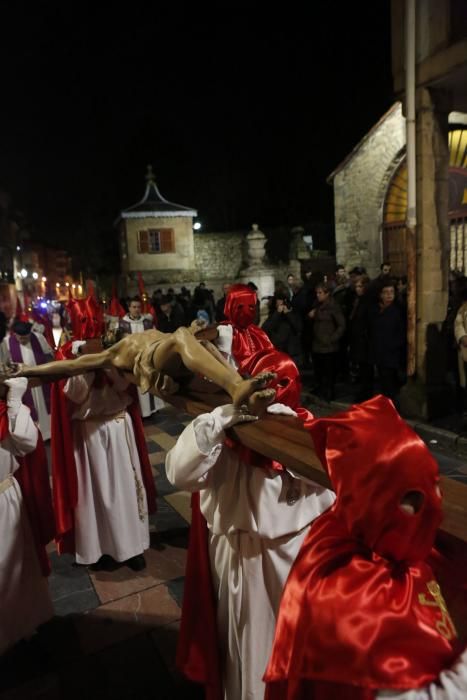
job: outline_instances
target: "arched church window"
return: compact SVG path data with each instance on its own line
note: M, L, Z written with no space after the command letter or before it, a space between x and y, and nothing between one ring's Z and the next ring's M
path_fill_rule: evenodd
M448 211L450 231L450 268L467 274L467 128L461 127L453 127L449 133L449 200ZM389 261L394 274L399 275L406 274L406 231L405 226L407 207L407 166L405 156L395 172L389 185L386 196L383 215L383 259Z

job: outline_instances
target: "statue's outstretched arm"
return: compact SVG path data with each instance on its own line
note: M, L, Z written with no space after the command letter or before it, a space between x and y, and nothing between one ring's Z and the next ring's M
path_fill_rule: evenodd
M30 378L42 378L48 381L54 380L58 377L62 378L75 376L86 372L111 366L111 355L107 350L99 353L83 355L75 359L54 361L34 366L20 366L19 371L13 373L13 376L20 376Z

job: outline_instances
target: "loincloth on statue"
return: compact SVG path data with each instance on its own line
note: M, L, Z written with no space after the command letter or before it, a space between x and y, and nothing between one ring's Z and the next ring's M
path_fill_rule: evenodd
M166 395L176 394L180 385L171 377L162 371L154 367L154 354L159 344L165 341L165 338L160 338L149 344L138 353L135 358L133 368L133 374L142 393L146 393L150 391L162 398Z

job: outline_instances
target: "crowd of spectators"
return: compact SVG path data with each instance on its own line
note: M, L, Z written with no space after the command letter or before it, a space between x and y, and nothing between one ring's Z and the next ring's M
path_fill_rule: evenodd
M347 271L344 265L338 265L332 275L306 271L302 280L290 273L284 281L276 281L274 296L268 297L268 316L260 323L260 302L258 298L256 319L278 349L290 355L301 371L304 382L312 392L329 401L336 397L336 385L343 383L352 387L354 401L363 401L380 392L393 400L397 407L399 390L405 381L406 353L407 277L393 277L389 263L383 262L377 277L371 280L362 266ZM224 306L231 283L223 284L223 295L217 299L203 281L191 291L184 285L176 292L174 288L156 289L149 300L155 312L157 329L171 333L181 326L188 326L196 317L212 324L225 321ZM451 273L447 314L442 329L448 361L448 377L458 388L458 407L464 408L467 371L467 277ZM5 334L8 326L4 315L0 313L0 340ZM128 297L119 301L127 312L132 300ZM258 291L254 282L248 282L251 289Z

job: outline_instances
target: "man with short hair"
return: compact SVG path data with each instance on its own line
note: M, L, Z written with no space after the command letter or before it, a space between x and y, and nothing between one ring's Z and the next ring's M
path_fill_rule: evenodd
M159 308L161 313L158 316L158 330L165 333L172 333L185 324L185 320L183 312L179 304L173 304L173 299L167 295L161 297Z
M154 321L151 314L142 314L142 304L139 297L135 296L129 301L128 312L119 322L119 330L126 335L134 333L140 333L154 328ZM159 410L164 406L164 402L159 398L147 393L143 394L138 387L139 403L143 419L148 417Z
M53 359L54 355L53 350L47 342L42 333L37 333L32 330L32 323L15 320L11 327L10 333L4 340L7 349L12 362L34 366L47 363ZM31 412L32 419L39 423L39 427L44 440L49 440L51 435L50 422L50 385L45 385L28 389L24 396L24 402Z
M295 282L295 277L291 272L287 277L287 288L290 302L292 299L294 294Z
M380 277L385 277L389 278L391 273L391 266L389 262L383 262L380 267Z
M231 287L231 283L223 283L223 291L224 293L222 297L217 301L215 311L215 318L216 322L221 322L226 320L226 317L224 313L224 308L228 293Z

